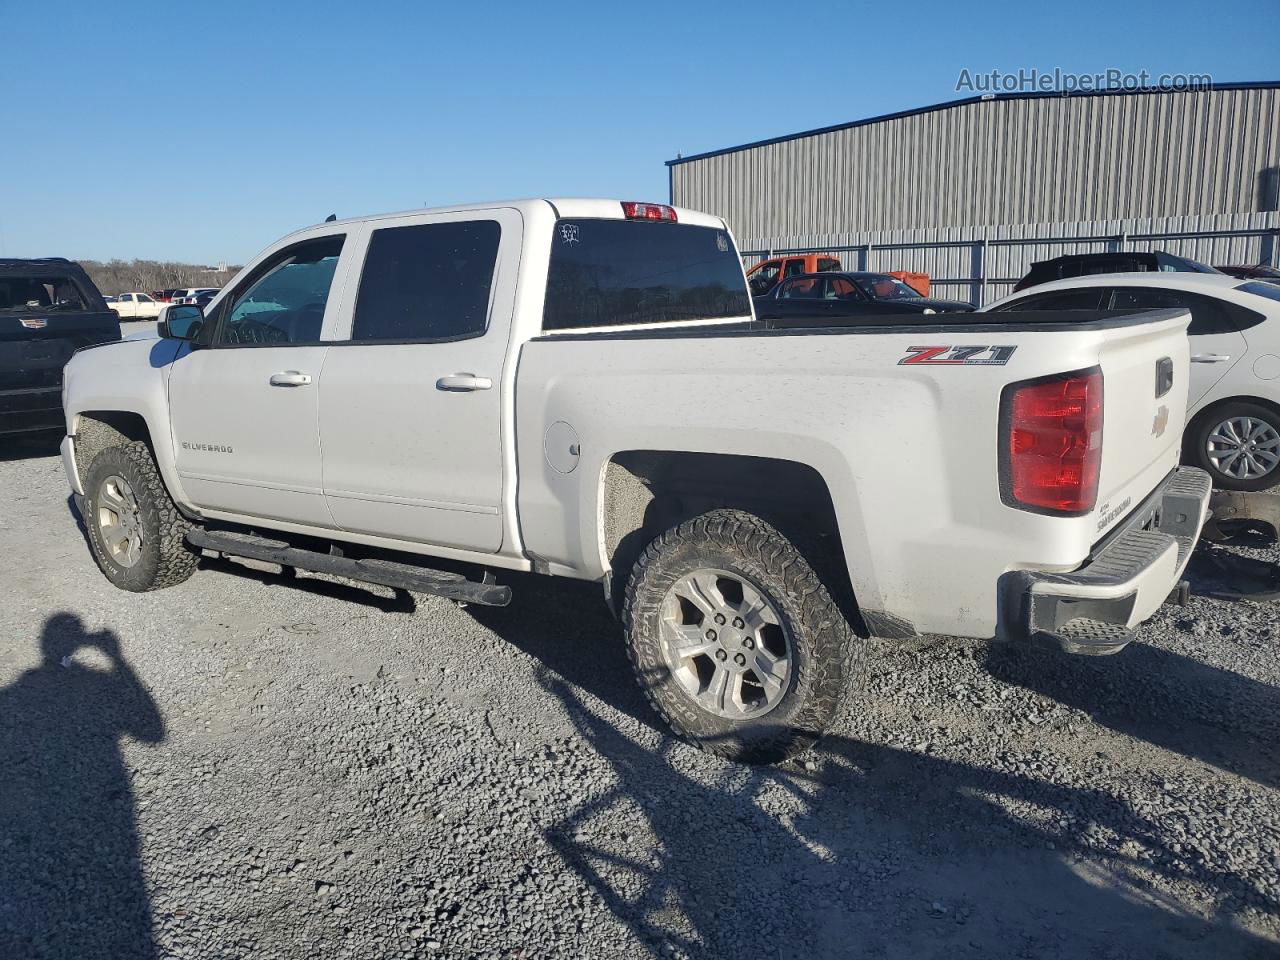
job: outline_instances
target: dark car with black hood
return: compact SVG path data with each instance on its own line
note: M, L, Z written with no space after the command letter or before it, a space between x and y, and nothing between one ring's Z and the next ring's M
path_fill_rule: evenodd
M121 340L118 317L109 309L97 287L79 264L60 258L37 259L0 259L0 435L61 428L63 424L61 393L63 367L78 348Z

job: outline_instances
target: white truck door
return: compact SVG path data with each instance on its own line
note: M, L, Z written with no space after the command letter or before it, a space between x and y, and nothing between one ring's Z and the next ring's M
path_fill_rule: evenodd
M323 452L325 496L335 523L346 531L484 552L497 552L503 541L502 375L508 348L522 230L521 214L509 207L455 214L422 215L382 220L372 223L346 342L333 344L326 358L320 404L320 439Z
M177 468L188 496L200 509L244 517L266 517L320 527L333 527L322 494L318 420L318 389L327 346L321 337L333 279L343 252L343 234L305 240L268 255L207 318L206 342L175 360L170 380L170 409Z
M1193 316L1188 331L1191 358L1187 407L1189 418L1198 403L1244 355L1247 349L1247 342L1231 319L1230 308L1215 298L1177 289L1161 289L1145 287L1115 288L1111 304L1112 309L1150 309L1168 307L1188 308Z

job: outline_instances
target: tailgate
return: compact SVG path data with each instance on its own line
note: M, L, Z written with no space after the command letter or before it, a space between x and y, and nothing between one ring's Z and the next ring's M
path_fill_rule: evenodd
M1150 323L1111 330L1102 335L1097 356L1103 373L1103 439L1097 505L1093 514L1098 535L1106 532L1139 504L1179 462L1188 391L1189 346L1186 328L1191 316L1184 310L1148 311Z
M61 383L61 370L74 352L81 347L120 339L119 321L114 313L82 312L63 314L32 309L15 312L11 310L0 311L0 391L57 388Z

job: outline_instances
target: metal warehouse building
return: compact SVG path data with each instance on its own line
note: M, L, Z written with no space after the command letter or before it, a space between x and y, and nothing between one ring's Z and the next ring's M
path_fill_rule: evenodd
M1032 261L1070 252L1162 249L1208 262L1277 263L1276 235L1280 226L1280 82L1217 85L1210 90L987 95L853 122L668 161L672 203L725 216L749 260L782 251L837 251L848 269L928 271L941 294L985 303L1008 292Z

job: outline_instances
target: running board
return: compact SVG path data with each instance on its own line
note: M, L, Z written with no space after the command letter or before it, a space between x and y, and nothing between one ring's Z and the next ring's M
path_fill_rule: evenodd
M231 531L210 531L197 526L188 531L186 539L192 546L227 555L241 557L421 593L439 596L454 600L491 606L506 606L511 600L511 588L491 582L487 573L483 582L470 580L460 574L429 569L409 564L376 559L350 559L340 555L292 548L287 542Z

